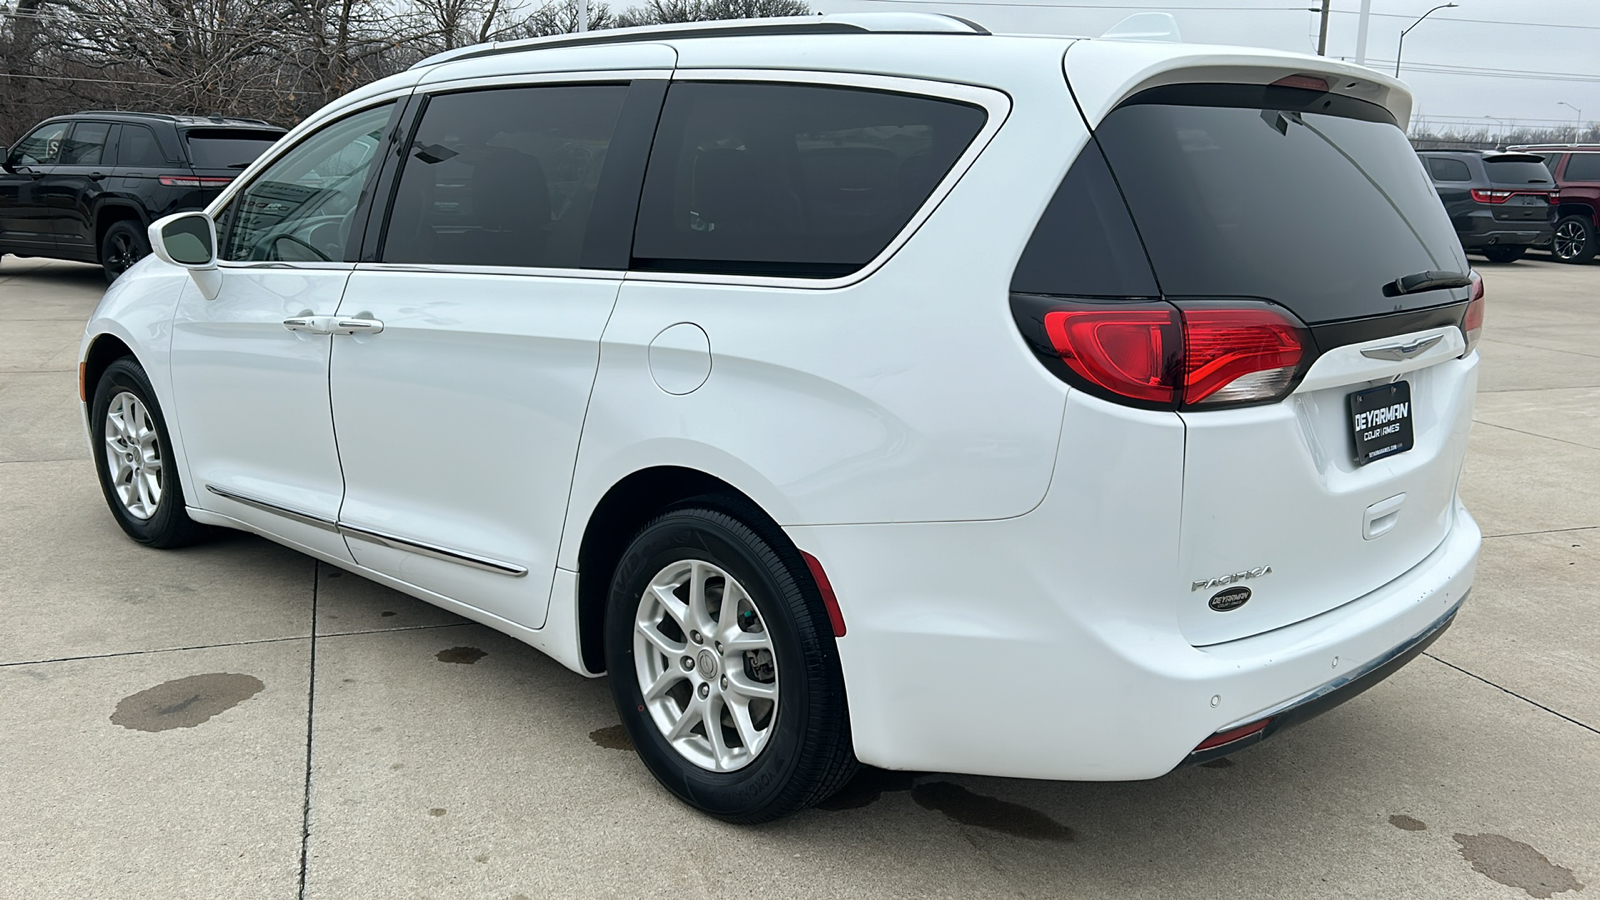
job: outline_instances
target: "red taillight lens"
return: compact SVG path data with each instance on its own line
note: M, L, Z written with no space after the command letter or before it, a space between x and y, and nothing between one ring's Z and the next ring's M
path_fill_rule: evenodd
M1470 300L1462 324L1466 345L1462 355L1463 357L1473 352L1483 329L1486 293L1481 276L1475 270L1470 272L1471 283L1470 292Z
M1049 347L1071 373L1097 393L1163 408L1189 408L1268 401L1287 395L1309 356L1309 335L1296 319L1273 305L1257 302L1185 302L1179 307L1163 303L1091 304L1053 308L1043 313L1042 320Z
M1186 406L1255 401L1281 396L1291 384L1305 354L1306 336L1298 324L1269 306L1245 308L1212 308L1182 309L1185 344L1183 401Z
M229 177L211 177L163 175L159 177L160 183L165 186L182 187L218 187L229 184L233 179Z
M1283 77L1274 82L1270 86L1283 86L1325 92L1329 91L1329 82L1324 78L1306 74L1297 74Z
M1471 189L1470 194L1471 198L1478 202L1497 204L1503 203L1513 195L1512 191L1499 190Z
M1051 311L1043 318L1048 338L1064 364L1081 377L1117 395L1151 403L1166 404L1176 400L1175 365L1183 347L1177 312L1170 307L1126 309L1107 308Z

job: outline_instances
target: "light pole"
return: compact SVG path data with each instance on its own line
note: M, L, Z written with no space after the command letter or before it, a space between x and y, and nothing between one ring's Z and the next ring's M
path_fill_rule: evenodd
M1485 115L1482 117L1496 122L1502 128L1501 139L1496 141L1496 149L1500 150L1500 145L1504 143L1504 131L1508 121L1493 116Z
M1565 106L1572 109L1576 112L1576 119L1574 127L1573 142L1577 144L1580 140L1580 132L1582 124L1582 110L1564 101L1557 101L1557 105Z
M1403 51L1403 44L1406 34L1433 13L1443 8L1454 8L1459 5L1452 2L1437 6L1425 13L1400 33L1395 66L1395 77L1399 78L1401 65L1401 58Z

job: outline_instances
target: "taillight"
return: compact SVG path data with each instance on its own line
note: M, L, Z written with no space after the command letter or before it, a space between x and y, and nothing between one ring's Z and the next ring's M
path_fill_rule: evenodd
M1329 91L1329 82L1323 77L1305 74L1297 74L1283 77L1274 82L1269 86L1277 86L1290 87L1325 92Z
M1512 191L1501 190L1471 189L1470 196L1475 201L1484 203L1499 204L1503 203L1513 195Z
M164 175L159 177L161 185L176 187L219 187L231 183L233 177L213 177Z
M1547 196L1549 202L1553 205L1560 203L1560 195L1558 191L1550 192Z
M1468 307L1463 318L1462 327L1466 344L1462 356L1472 353L1482 333L1485 309L1485 288L1481 277L1474 269L1470 274L1471 282Z
M1065 367L1062 377L1100 396L1149 408L1202 408L1279 400L1292 390L1310 358L1308 332L1297 320L1280 308L1264 302L1098 303L1019 298L1018 321L1027 332L1031 322L1040 323L1049 347L1038 348Z
M1045 314L1045 329L1061 361L1082 378L1114 394L1148 403L1171 404L1176 398L1174 368L1183 346L1176 310L1164 304L1154 308L1126 309L1109 308L1058 310Z

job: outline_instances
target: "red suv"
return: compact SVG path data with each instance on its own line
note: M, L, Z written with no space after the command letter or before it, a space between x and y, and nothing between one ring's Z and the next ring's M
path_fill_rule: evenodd
M1600 144L1548 144L1519 147L1513 149L1539 154L1555 179L1560 195L1558 220L1548 248L1558 261L1585 265L1592 260L1600 246L1597 242L1597 231L1600 227Z

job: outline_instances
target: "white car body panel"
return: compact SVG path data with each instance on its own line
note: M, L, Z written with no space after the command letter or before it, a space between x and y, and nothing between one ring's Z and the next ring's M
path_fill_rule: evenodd
M1130 409L1070 388L1033 358L1008 308L1011 275L1037 220L1098 122L1122 99L1155 84L1323 73L1350 79L1334 88L1385 105L1404 124L1411 99L1399 82L1340 62L1260 50L1054 38L906 34L682 39L503 53L435 62L359 90L304 121L215 201L213 213L311 130L366 104L412 92L596 77L752 78L894 88L983 103L992 123L900 237L862 272L832 280L339 264L289 267L222 266L223 295L205 302L181 269L147 258L108 292L84 336L116 335L144 364L167 416L192 518L247 529L515 636L585 675L579 588L580 549L601 498L631 474L667 465L702 472L740 491L826 568L849 630L837 641L858 758L884 768L1099 780L1157 777L1182 761L1200 741L1379 659L1454 611L1471 585L1481 534L1455 496L1478 362L1455 329L1410 363L1374 363L1349 346L1324 354L1293 396L1271 405L1193 414ZM1352 386L1408 377L1420 412L1415 451L1358 471L1317 447L1343 427L1336 405ZM1427 508L1375 542L1398 550L1367 578L1332 579L1299 569L1401 480L1407 509ZM523 578L477 569L306 524L207 492L208 484L317 517L527 568ZM1191 581L1245 564L1275 567L1258 586L1296 595L1280 605L1263 598L1219 621L1192 612ZM1215 527L1219 508L1260 512L1283 490L1337 519L1291 535L1276 523L1228 536ZM307 311L382 320L383 334L317 337L283 330L280 319ZM1241 508L1237 486L1260 475L1275 488Z

